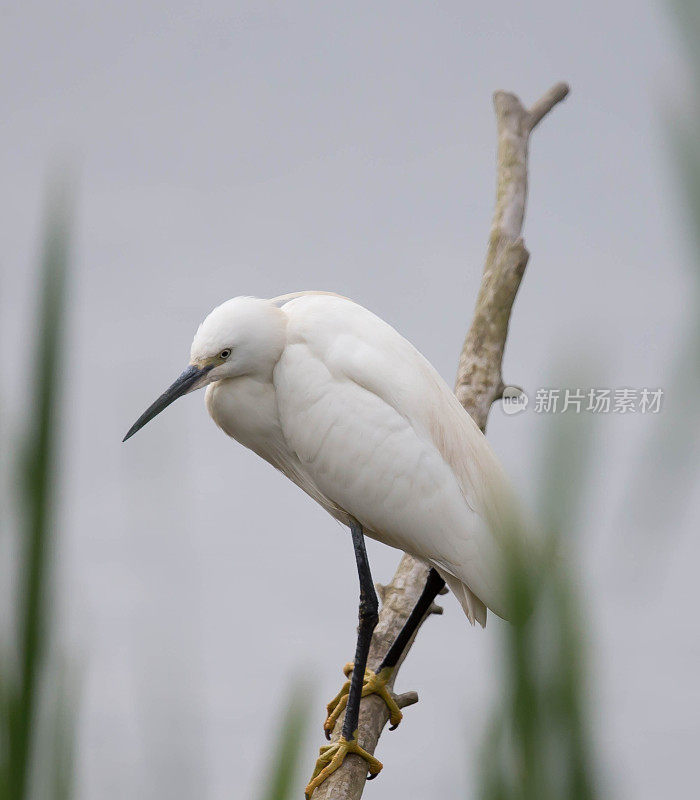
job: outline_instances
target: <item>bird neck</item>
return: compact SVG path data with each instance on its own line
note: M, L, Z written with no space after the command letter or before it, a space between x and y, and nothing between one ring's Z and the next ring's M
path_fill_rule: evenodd
M283 352L286 342L286 332L287 318L282 310L262 300L258 310L247 331L247 340L243 360L241 374L266 382L272 380L272 373Z

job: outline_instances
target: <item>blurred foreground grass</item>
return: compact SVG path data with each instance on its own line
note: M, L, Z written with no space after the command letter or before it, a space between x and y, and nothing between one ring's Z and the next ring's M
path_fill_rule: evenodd
M589 467L586 454L590 451L591 437L583 418L554 417L548 445L543 450L538 526L541 543L536 562L519 545L528 534L515 519L507 535L506 581L509 588L509 624L502 627L499 681L481 756L480 795L483 800L548 800L552 799L589 800L598 794L587 720L588 674L584 612L575 589L578 582L570 569L574 561L567 535L577 527L579 501Z
M680 96L675 97L661 108L662 132L668 140L671 169L679 190L676 206L686 248L686 318L678 320L677 342L668 377L666 411L653 431L644 453L636 461L630 483L630 494L627 504L636 510L634 522L636 527L647 535L646 547L660 547L665 538L658 536L660 530L674 528L694 495L693 488L699 474L700 458L700 405L697 400L700 390L700 2L696 0L670 0L669 9L679 37L687 81Z
M307 683L298 680L293 683L289 693L287 709L282 721L271 760L265 763L272 764L272 770L269 774L260 800L290 800L294 797L302 767L301 758L306 735L308 730L311 708L311 691Z
M70 795L72 775L72 727L64 693L56 690L57 669L48 674L54 622L51 601L55 497L58 469L57 445L60 422L60 382L69 238L69 200L65 184L57 184L50 191L41 265L40 300L36 315L34 352L31 362L33 377L27 389L25 434L21 442L9 449L20 454L9 466L11 485L3 488L3 496L12 498L14 515L4 514L3 525L10 519L17 522L18 563L11 594L7 636L0 651L0 799L21 800L27 797L66 798ZM3 534L4 546L13 533L7 530Z

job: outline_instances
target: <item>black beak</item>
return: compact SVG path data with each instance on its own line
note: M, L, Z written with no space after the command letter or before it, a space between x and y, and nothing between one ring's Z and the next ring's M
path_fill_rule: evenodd
M130 429L122 441L126 441L151 420L176 400L195 388L199 380L211 370L211 366L201 368L194 366L189 366L161 396L143 413Z

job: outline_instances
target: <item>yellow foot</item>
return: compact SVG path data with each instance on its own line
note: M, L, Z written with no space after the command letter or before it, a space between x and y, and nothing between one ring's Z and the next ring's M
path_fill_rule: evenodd
M382 698L388 707L390 715L391 730L395 729L402 720L402 713L387 687L387 683L392 673L392 668L385 668L376 673L370 670L365 671L363 686L361 697L365 697L371 694L376 694ZM342 669L348 679L334 698L327 706L327 718L324 724L324 730L328 739L330 739L331 734L340 715L344 710L347 704L350 685L350 677L354 668L353 663L349 663Z
M368 764L369 779L375 778L382 768L383 764L358 745L356 732L354 737L350 741L342 737L335 743L321 747L312 778L305 790L305 800L310 800L313 793L326 779L340 767L348 753L353 753L362 757Z

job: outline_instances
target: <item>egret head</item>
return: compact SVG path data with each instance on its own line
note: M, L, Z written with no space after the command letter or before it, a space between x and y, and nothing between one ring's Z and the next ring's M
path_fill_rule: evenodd
M278 307L268 301L250 297L237 297L215 308L199 326L191 346L190 364L176 380L140 417L124 437L124 442L179 397L217 381L249 375L264 377L269 376L284 347L285 317Z

